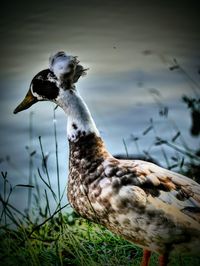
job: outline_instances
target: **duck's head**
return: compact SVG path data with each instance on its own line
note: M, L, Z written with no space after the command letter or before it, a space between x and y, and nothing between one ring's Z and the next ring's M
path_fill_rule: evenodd
M62 52L58 52L49 58L49 68L41 71L35 75L30 84L29 89L24 99L17 107L14 111L15 114L26 109L27 109L35 103L39 101L43 101L47 100L56 102L56 98L57 98L61 90L69 90L74 88L73 84L77 82L81 75L85 75L87 69L84 69L79 63L76 56L69 56Z

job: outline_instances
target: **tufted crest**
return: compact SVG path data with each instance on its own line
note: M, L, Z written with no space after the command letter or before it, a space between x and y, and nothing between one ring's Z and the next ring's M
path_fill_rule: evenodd
M86 75L86 71L89 69L84 69L82 65L79 64L80 61L77 58L77 56L66 55L64 51L60 51L55 54L49 57L49 68L55 75L60 82L63 89L69 89L73 88L73 84L76 83L81 76Z

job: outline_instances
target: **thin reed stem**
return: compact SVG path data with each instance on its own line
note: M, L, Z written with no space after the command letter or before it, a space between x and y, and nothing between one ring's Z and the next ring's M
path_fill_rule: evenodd
M45 171L48 181L49 187L51 187L51 184L48 170L47 163L44 153L43 148L41 136L39 136L39 142L42 155L42 158Z
M58 196L59 204L62 202L60 202L61 200L61 196L60 181L59 165L58 150L58 146L57 135L56 120L56 113L55 115L56 109L54 108L53 118L54 134L55 148L56 164L57 181L58 192Z
M50 216L51 216L51 213L49 203L48 197L46 189L45 190L45 197L46 201L47 211L48 211Z
M129 158L129 155L127 146L124 138L122 139L125 150L127 158Z
M38 168L38 173L40 178L49 189L51 192L53 196L56 203L57 203L57 199L56 195L51 186L51 185L48 184L44 179L41 174L39 169Z
M183 154L191 158L195 159L199 161L200 159L200 157L198 155L194 154L187 150L184 150L176 145L167 141L162 139L162 138L157 137L157 140L161 143L159 144L164 144Z
M32 157L30 153L32 150L33 131L32 118L33 120L33 112L30 112L29 119L29 181L29 185L32 185L33 166L33 161ZM27 208L28 212L29 212L31 208L32 194L32 189L28 189L28 197Z
M68 206L69 206L69 203L65 204L65 205L61 207L57 210L48 218L44 221L38 225L34 227L32 231L30 232L29 237L32 235L35 230L37 230L46 223L50 220L58 213L63 209Z
M2 173L2 175L4 179L4 202L6 202L6 197L7 183L7 171L6 173ZM4 211L5 209L4 216L4 220L5 226L7 224L6 215L6 209L4 205Z

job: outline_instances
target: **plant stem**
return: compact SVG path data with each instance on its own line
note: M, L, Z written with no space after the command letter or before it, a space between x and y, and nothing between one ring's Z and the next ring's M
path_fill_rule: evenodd
M29 238L33 233L34 231L38 229L50 220L59 212L66 207L70 205L68 204L70 203L66 204L54 212L51 216L41 223L33 228L33 229L29 235Z
M124 138L122 139L125 150L127 158L129 158L129 155L126 143Z
M46 161L43 149L42 143L41 136L39 136L40 150L41 148L42 158L43 162L45 171L48 181L50 188L51 186L51 184L48 170Z
M56 163L57 180L58 191L59 207L60 207L61 196L60 183L59 167L58 149L57 133L56 122L56 116L55 112L56 110L54 107L53 121L54 129L54 133L55 147Z
M32 123L33 113L34 112L30 112L29 119L29 185L32 185L32 179L33 165L33 161L32 157L30 153L32 150L33 131ZM29 212L30 210L32 198L32 189L28 189L28 196L27 211Z

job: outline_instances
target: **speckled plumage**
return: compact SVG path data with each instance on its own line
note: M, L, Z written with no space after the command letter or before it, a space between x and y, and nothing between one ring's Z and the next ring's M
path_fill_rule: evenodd
M161 253L171 250L173 251L192 252L196 250L200 250L200 225L199 221L200 207L200 186L195 182L183 176L144 161L138 161L118 160L111 156L106 150L103 141L98 137L93 134L82 136L76 143L70 143L70 170L68 188L68 198L75 210L83 216L91 220L106 226L110 230L139 245L144 248Z
M65 112L68 118L67 134L69 142L70 154L69 162L68 195L69 201L75 210L82 216L95 222L103 225L113 232L136 244L145 249L163 254L174 252L196 253L200 252L200 185L188 178L179 174L160 167L152 163L139 160L120 160L115 158L107 151L93 120L91 115L86 105L77 92L73 84L77 81L84 71L83 67L76 62L70 73L68 64L74 63L74 61L70 62L69 58L62 51L51 58L50 63L53 62L53 67L36 75L32 81L30 88L23 102L15 109L15 113L24 110L40 100L51 100L60 106ZM59 68L55 63L60 60L67 70L66 76L63 69L59 73ZM147 265L147 260L149 260L149 252L146 251L143 265ZM162 265L167 264L167 257L160 259ZM42 81L37 79L41 73L45 74ZM44 84L44 88L39 89L38 83ZM56 78L52 73L54 67L56 70ZM67 77L71 77L68 83ZM68 63L62 61L66 59Z

